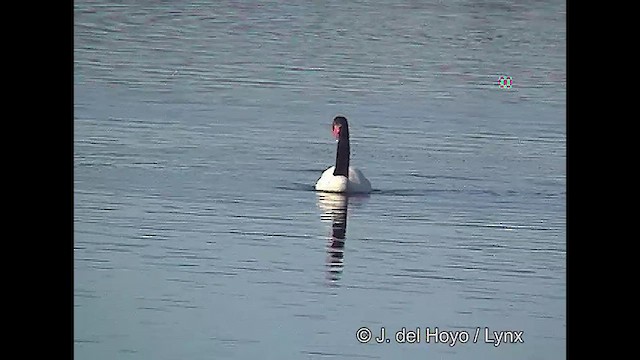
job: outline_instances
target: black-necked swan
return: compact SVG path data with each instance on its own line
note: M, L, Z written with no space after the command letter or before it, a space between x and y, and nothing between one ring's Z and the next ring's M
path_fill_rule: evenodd
M315 189L319 191L346 193L367 193L371 192L371 184L361 171L349 165L350 157L349 130L347 119L343 116L336 116L333 121L332 126L333 136L338 140L336 158L336 164L323 172L320 178L315 185Z

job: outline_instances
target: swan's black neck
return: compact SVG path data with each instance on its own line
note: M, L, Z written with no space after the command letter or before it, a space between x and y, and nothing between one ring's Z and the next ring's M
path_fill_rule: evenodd
M337 151L336 158L336 163L333 175L342 175L348 177L348 173L350 153L349 136L348 128L343 128L340 134L338 141Z

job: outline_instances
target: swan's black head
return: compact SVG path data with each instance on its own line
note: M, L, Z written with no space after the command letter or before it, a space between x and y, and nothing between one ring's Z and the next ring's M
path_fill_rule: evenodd
M332 130L333 136L337 139L343 138L347 138L348 140L349 135L349 131L347 119L343 116L336 116L333 121L332 126Z
M332 131L334 136L338 141L336 157L336 164L334 172L334 175L339 175L348 176L349 160L350 154L349 135L349 131L347 119L343 116L336 116L333 121L332 126Z

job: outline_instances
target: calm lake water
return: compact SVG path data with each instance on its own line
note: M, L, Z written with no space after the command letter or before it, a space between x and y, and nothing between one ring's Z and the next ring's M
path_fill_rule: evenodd
M74 351L79 359L566 359L566 259L565 4L561 1L277 1L167 2L76 1L74 13L74 132ZM312 188L323 170L334 164L336 144L330 133L331 120L339 113L350 119L352 164L365 172L375 190L368 198L317 194ZM359 342L355 333L366 326L376 338L384 326L389 342ZM419 344L397 343L395 333L403 328L421 333ZM426 341L426 327L433 335L436 326L441 334ZM458 332L454 346L445 331Z

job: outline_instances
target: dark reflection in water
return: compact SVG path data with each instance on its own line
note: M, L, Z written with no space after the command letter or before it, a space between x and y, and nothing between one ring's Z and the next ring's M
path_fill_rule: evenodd
M348 196L344 194L330 193L318 193L318 205L323 212L321 216L321 220L332 224L330 237L328 236L326 265L327 269L327 278L332 282L340 281L344 266L344 250L346 238L348 200Z
M370 197L367 195L350 195L335 193L318 193L318 206L322 210L321 221L331 223L331 232L327 244L327 256L326 260L327 278L333 284L337 284L341 277L344 267L344 255L346 238L348 206L350 202L356 208L363 204Z

